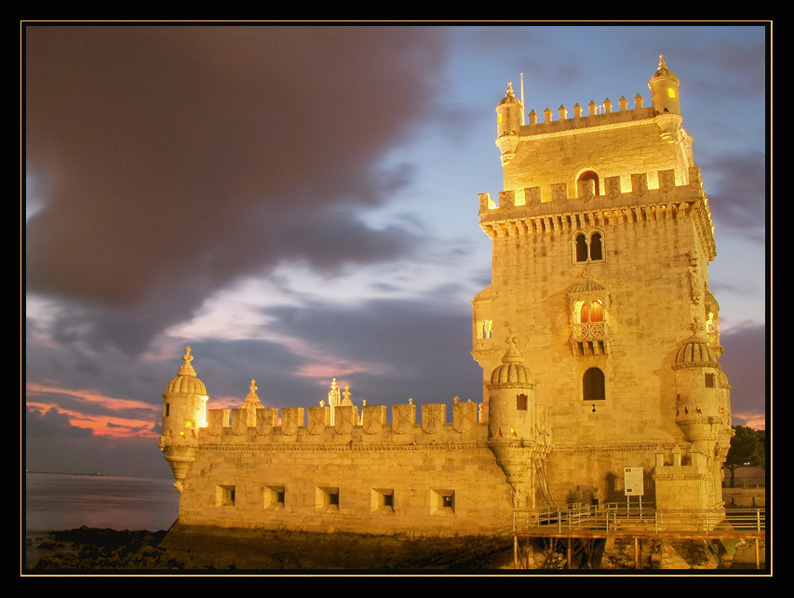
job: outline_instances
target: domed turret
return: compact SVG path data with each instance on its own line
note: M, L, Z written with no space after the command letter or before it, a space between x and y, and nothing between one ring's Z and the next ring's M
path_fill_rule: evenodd
M492 373L491 380L491 385L503 385L534 386L530 369L523 364L523 359L516 346L514 339L511 339L509 348L502 359L502 365L497 366Z
M694 366L709 367L719 367L716 357L710 348L706 339L697 337L693 337L681 345L676 355L674 368L678 368Z
M523 123L523 106L520 100L516 97L512 88L512 83L508 83L508 88L505 96L500 102L496 108L497 116L497 135L496 144L499 148L502 155L502 164L505 165L511 161L515 156L515 149L518 143L519 128Z
M660 55L658 68L650 80L648 84L651 91L651 98L654 111L658 114L671 114L680 115L679 84L679 80L676 76L667 66L662 54Z
M711 446L719 437L721 428L725 427L730 428L729 397L729 386L715 355L704 335L697 334L680 345L676 354L673 369L675 373L676 405L676 421L688 438L702 450L702 446Z
M513 491L513 503L515 508L528 508L535 504L535 486L533 481L532 466L536 459L541 458L546 454L545 438L537 438L534 390L535 386L530 369L523 364L523 359L517 348L516 338L510 337L507 351L502 359L502 363L493 370L488 388L489 393L488 406L489 436L488 442Z
M183 364L175 377L169 382L163 395L164 405L162 428L159 445L172 467L176 481L175 485L180 491L188 470L194 459L198 445L198 430L206 426L206 403L208 399L206 387L198 377L191 363L193 359L190 347L187 347L182 358Z
M202 381L197 377L196 372L191 363L193 359L190 347L186 347L186 351L183 357L183 364L176 376L168 384L166 388L165 394L170 395L207 395L206 387Z

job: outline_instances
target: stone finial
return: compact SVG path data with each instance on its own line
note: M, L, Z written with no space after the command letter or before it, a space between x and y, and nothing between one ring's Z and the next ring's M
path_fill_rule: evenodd
M254 379L252 379L249 386L249 391L244 401L240 406L241 409L258 409L262 407L259 397L256 393L257 387Z
M182 358L183 364L180 369L178 373L179 376L196 376L196 372L191 363L194 358L191 354L191 347L187 346L185 350L185 353Z
M559 120L566 120L568 116L568 110L563 106L565 105L560 105L558 109Z
M336 377L331 380L330 390L328 396L328 405L332 407L339 406L341 402L341 392L338 386Z
M259 399L256 393L257 387L254 379L250 380L249 392L245 400L258 401Z
M530 111L528 117L529 115L530 124L533 125L537 124L538 119L538 115L534 109Z

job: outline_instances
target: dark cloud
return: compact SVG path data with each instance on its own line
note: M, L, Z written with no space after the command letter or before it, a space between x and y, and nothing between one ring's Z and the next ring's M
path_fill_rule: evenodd
M732 410L734 414L748 413L757 415L764 413L764 405L768 405L766 379L768 374L767 363L767 351L768 339L765 325L747 324L735 328L721 336L721 342L725 350L720 360L722 368L732 386L731 393Z
M131 350L140 350L144 340L171 322L187 316L206 296L242 275L264 271L286 258L299 258L318 268L397 257L407 251L406 232L372 230L356 217L359 211L382 203L388 192L406 182L406 170L386 171L378 164L387 150L408 137L434 96L434 75L441 61L442 41L435 29L374 27L282 27L34 26L26 28L26 152L28 173L44 196L26 228L27 284L31 291L111 308L90 316L105 335L104 318L116 320L122 307L129 318L111 324Z
M53 407L42 413L35 408L27 407L26 420L26 435L28 439L36 439L57 437L66 438L83 438L92 435L92 431L88 429L72 426L68 416L57 409Z
M348 376L355 396L367 398L371 404L387 404L405 402L410 397L419 402L450 402L455 395L481 401L481 369L471 356L471 317L466 305L448 305L441 300L450 293L439 291L432 300L382 300L369 302L366 310L344 309L319 310L283 308L278 310L279 327L308 340L337 358L369 367Z
M738 234L762 243L766 240L767 204L765 175L766 171L764 155L747 153L737 155L724 153L713 156L713 160L704 162L702 168L704 175L704 184L708 190L711 210L716 226L727 226L733 234Z

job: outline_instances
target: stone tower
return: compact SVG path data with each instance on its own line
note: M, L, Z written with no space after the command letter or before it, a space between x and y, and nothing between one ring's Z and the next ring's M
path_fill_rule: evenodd
M561 507L570 502L626 501L625 468L643 469L642 499L663 508L721 509L721 469L731 436L729 386L717 360L721 354L718 305L709 288L707 267L716 254L709 204L693 155L691 135L682 127L678 79L661 58L649 84L652 105L646 108L639 93L632 109L625 98L582 107L545 109L541 120L533 109L525 122L523 105L510 86L497 108L497 141L505 176L497 204L487 193L480 195L480 226L492 241L492 282L473 301L473 356L483 369L484 401L490 418L504 418L504 405L494 403L493 374L501 367L508 336L532 373L531 389L522 393L549 412L554 441L547 459L534 461L550 493L542 499ZM540 485L527 483L538 501Z

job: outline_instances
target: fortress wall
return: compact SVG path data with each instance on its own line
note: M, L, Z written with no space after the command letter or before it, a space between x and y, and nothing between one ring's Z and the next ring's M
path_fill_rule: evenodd
M327 532L342 531L387 534L465 535L509 531L511 523L511 492L503 473L486 444L434 444L397 446L393 443L365 446L356 442L336 445L273 442L269 445L236 447L222 444L202 447L186 481L180 504L180 522L184 524Z
M360 420L355 406L335 407L333 426L329 407L286 408L279 410L267 408L208 411L208 426L199 430L197 455L184 482L179 518L181 524L328 532L340 531L388 534L460 535L507 532L510 528L511 489L487 444L487 424L478 422L478 403L454 403L452 422L447 422L445 405L393 405L393 424L385 424L385 406L365 406ZM419 408L421 421L415 419Z

